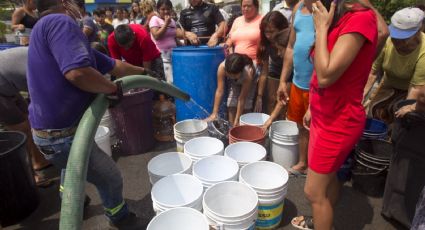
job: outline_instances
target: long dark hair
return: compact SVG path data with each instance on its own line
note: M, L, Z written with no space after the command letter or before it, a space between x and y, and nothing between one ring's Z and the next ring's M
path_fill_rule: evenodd
M257 51L257 59L260 63L268 59L269 57L268 47L272 46L271 45L271 43L266 37L265 32L266 28L270 25L274 27L279 31L281 31L289 27L289 25L288 21L284 15L278 11L271 11L265 15L261 21L260 26L260 34L261 38Z
M369 8L363 4L358 0L336 0L337 5L335 11L334 17L331 25L330 28L333 28L337 23L344 15L346 13L352 11L357 11L368 10ZM322 0L322 2L328 11L329 11L331 4L334 0Z
M159 8L163 5L168 6L172 12L173 8L173 5L171 1L169 0L158 0L157 5L156 3L156 8L158 12L159 10Z
M245 54L233 53L226 57L225 62L225 71L228 73L233 74L237 74L242 72L244 68L244 67L248 65L253 66L253 62L251 58Z

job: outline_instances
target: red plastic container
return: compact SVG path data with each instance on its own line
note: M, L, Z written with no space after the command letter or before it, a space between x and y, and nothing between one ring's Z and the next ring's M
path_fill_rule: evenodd
M152 110L153 104L152 100L153 96L153 90L149 89L138 89L125 93L121 102L115 107L110 110L111 113L116 126L116 135L118 139L118 144L121 154L140 154L148 151L154 147L155 141L153 135L153 127Z
M264 146L265 142L265 137L266 133L264 132L262 128L254 126L242 125L243 126L239 126L232 128L229 132L229 142L230 144L242 141L247 141L257 143Z

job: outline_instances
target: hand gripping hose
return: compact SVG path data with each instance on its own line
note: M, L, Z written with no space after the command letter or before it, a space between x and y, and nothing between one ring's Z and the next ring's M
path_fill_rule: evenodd
M65 177L61 208L60 221L60 230L78 230L82 228L83 216L83 206L85 195L85 186L89 156L91 152L96 131L101 119L109 105L109 101L104 94L99 94L87 109L79 123L71 148L68 160ZM186 101L190 99L189 95L170 84L147 76L139 75L133 75L118 79L123 82L123 92L136 88L148 88L156 90Z

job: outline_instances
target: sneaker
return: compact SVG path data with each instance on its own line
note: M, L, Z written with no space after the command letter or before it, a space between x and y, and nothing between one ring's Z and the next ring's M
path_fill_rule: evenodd
M142 230L146 229L147 226L146 223L142 223L142 221L137 217L135 213L129 212L129 214L118 221L114 223L110 221L109 224L111 228L111 229L126 230Z

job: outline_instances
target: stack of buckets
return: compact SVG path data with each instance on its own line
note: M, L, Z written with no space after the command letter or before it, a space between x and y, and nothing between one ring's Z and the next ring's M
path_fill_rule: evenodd
M290 170L292 166L298 162L299 153L298 152L298 139L299 131L296 123L291 121L277 121L272 123L269 133L269 137L271 141L271 151L272 161L284 167L286 170Z
M236 142L238 143L229 144L231 145L227 146L224 152L224 155L233 159L238 163L239 167L240 168L241 168L246 165L253 162L264 160L266 159L267 152L265 148L261 145L256 143L248 142Z
M187 120L181 121L175 124L174 127L174 137L176 141L177 149L178 152L183 152L185 143L194 138L203 136L207 136L209 135L208 130L208 123L202 120L193 119L189 119Z
M262 128L255 126L246 125L242 125L240 126L234 127L230 130L229 135L229 144L230 144L243 141L247 141L257 143L264 146L265 142L266 135Z
M223 155L224 150L224 146L223 142L218 139L211 137L198 137L192 139L188 141L184 144L184 153L191 158L193 162L195 162L203 158L216 155Z
M242 168L240 174L239 181L251 187L258 194L259 204L258 218L256 224L257 229L273 229L279 225L282 219L282 216L284 204L284 200L287 193L287 185L289 176L286 170L281 166L275 163L266 161L261 161L257 162L251 163Z
M200 181L196 178L191 175L183 174L175 174L163 178L156 182L153 186L151 191L151 195L153 206L154 211L158 214L162 212L173 208L180 207L186 207L193 208L199 211L202 211L202 203L203 187Z
M178 208L174 208L163 212L156 216L152 219L147 227L147 230L166 230L170 229L175 230L209 230L209 225L204 215L200 212L194 209L185 207Z
M244 125L257 126L259 127L263 125L270 117L268 114L260 113L249 113L241 115L239 121L240 125Z
M226 181L214 185L205 192L203 199L203 211L209 223L214 229L237 230L255 230L255 224L258 214L258 197L255 191L251 188L243 183L231 181Z
M162 178L170 175L177 174L190 174L192 169L192 160L186 155L176 152L167 152L169 153L164 153L157 156L153 158L149 161L147 166L148 170L149 178L152 185Z
M239 167L236 161L230 158L223 156L209 156L211 157L204 158L194 163L193 170L193 175L200 180L205 190L217 183L225 181L237 181L238 177Z
M118 144L117 143L118 141L116 136L115 129L116 129L115 124L111 115L109 111L110 110L106 110L104 114L101 119L100 124L100 126L104 126L108 128L110 133L109 135L111 139L110 141L112 145Z

